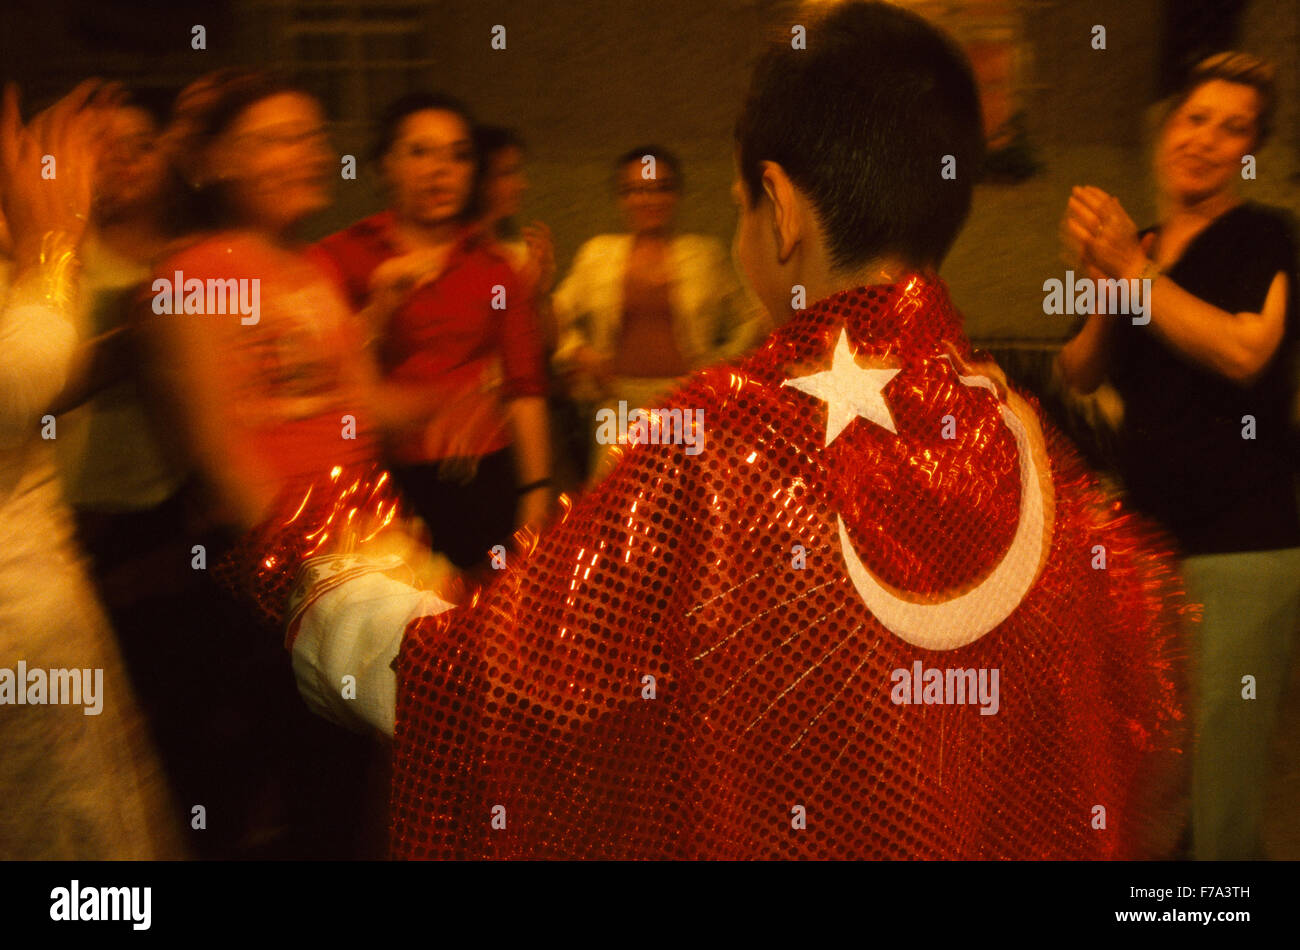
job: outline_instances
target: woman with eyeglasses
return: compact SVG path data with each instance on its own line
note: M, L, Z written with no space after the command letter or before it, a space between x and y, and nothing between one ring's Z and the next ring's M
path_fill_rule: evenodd
M298 234L307 217L327 207L335 158L329 153L324 113L312 94L261 72L227 71L204 78L181 94L167 142L193 190L187 217L191 243L159 263L137 301L141 337L149 355L152 407L206 491L209 521L220 527L194 537L203 547L192 566L216 569L229 549L272 515L283 516L285 498L319 497L318 481L332 471L379 462L379 431L391 407L365 357L363 324ZM364 782L370 748L307 717L296 697L282 688L286 671L275 640L236 606L222 601L230 616L219 640L205 635L204 617L175 633L194 685L190 722L230 780L208 783L208 807L216 856L328 858L372 856L377 846L358 838L356 815L366 813ZM344 778L319 783L317 751L336 761L343 748L350 755Z
M188 105L182 126L190 130L175 151L190 156L194 203L190 220L200 239L158 265L143 305L167 406L179 414L177 430L212 493L221 522L244 530L258 524L280 492L311 480L321 469L373 457L375 420L366 403L355 355L363 335L347 304L295 235L305 218L329 205L330 158L321 108L312 96L274 77L253 72L230 75ZM221 296L208 292L220 280Z
M616 188L628 231L594 237L580 247L570 271L552 299L559 336L553 364L570 382L572 395L591 410L584 414L593 436L590 472L599 480L611 447L598 442L596 421L603 411L634 413L637 408L656 409L656 401L696 369L742 354L763 332L762 310L742 290L729 256L720 241L704 235L675 233L674 220L683 185L680 163L672 153L655 145L628 150L616 163Z

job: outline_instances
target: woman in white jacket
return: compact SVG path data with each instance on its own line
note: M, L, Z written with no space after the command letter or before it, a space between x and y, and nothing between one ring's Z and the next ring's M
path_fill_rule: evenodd
M585 418L594 435L599 410L630 414L639 408L651 409L687 375L707 365L738 356L764 336L768 328L761 308L742 286L723 243L709 236L673 233L673 219L682 189L681 165L671 153L659 147L645 146L630 150L617 162L617 181L620 204L628 224L628 233L595 236L581 247L565 280L552 296L559 338L554 360L557 371L571 379L574 397L587 408ZM597 479L608 446L593 444L591 473Z

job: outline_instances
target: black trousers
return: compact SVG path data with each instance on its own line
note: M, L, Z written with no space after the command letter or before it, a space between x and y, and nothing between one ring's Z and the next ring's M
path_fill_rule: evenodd
M187 500L180 494L154 509L121 513L80 512L79 526L131 679L163 760L192 856L207 859L350 859L382 857L386 849L385 798L367 785L387 752L368 736L349 733L311 713L299 696L280 630L267 630L245 605L231 597L206 571L191 568L193 543L205 545L209 569L218 562L229 539L218 532L197 534L187 528ZM207 827L196 830L191 819L194 805L204 806ZM136 581L128 586L112 580L125 572Z
M444 553L461 570L472 570L491 565L490 548L499 544L509 550L517 508L517 488L512 449L506 448L481 457L474 475L465 483L441 473L438 462L409 466L393 466L395 480L416 513L423 519L431 534L433 548Z

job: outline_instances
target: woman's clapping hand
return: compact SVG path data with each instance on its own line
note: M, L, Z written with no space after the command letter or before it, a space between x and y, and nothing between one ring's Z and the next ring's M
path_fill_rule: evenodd
M1117 199L1093 185L1073 188L1062 223L1061 236L1069 263L1088 272L1089 277L1130 278L1139 276L1147 262L1147 254L1138 236L1137 227Z

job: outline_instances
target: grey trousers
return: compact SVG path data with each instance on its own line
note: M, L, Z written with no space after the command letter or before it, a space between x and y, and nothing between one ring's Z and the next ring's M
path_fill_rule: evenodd
M1195 634L1194 680L1197 739L1192 765L1192 837L1194 857L1199 860L1227 860L1263 858L1261 832L1270 757L1282 692L1289 678L1289 663L1300 623L1300 548L1189 557L1181 564L1190 600L1204 604L1203 619Z

